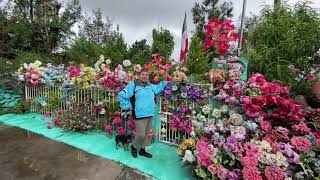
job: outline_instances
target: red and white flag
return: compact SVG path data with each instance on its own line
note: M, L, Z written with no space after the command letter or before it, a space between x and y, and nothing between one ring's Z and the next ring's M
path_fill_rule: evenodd
M184 62L186 59L186 58L188 51L188 37L187 28L186 13L185 14L184 21L182 31L182 37L181 48L180 57L180 61Z

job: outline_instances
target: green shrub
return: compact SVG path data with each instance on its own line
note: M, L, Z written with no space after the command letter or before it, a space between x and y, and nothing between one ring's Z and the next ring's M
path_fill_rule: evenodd
M279 79L284 83L288 83L292 84L295 93L300 93L307 94L309 86L307 85L302 85L295 79L296 77L290 71L289 65L292 65L297 68L308 71L309 65L313 63L311 58L320 47L320 18L319 14L305 3L297 3L293 9L288 6L284 6L280 8L275 12L271 7L267 7L262 11L262 15L260 16L255 30L251 36L249 36L249 40L250 44L253 49L252 53L249 54L250 61L249 62L249 70L251 73L258 72L263 73L268 79L273 80ZM294 87L300 84L298 88L294 88Z

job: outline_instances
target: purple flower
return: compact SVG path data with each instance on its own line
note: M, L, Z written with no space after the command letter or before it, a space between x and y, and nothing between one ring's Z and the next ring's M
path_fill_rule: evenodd
M201 86L195 86L197 85L193 86L192 86L188 88L187 95L188 99L195 101L202 98L204 94L204 91L199 87Z
M232 171L229 171L228 176L227 174L227 179L230 180L239 180L243 178L241 178L242 176L241 170L237 169L236 169Z
M220 147L223 146L224 142L225 142L225 138L224 137L219 135L220 134L215 134L212 136L213 142L213 144L220 146Z
M172 94L172 90L173 84L172 82L168 82L168 83L164 91L164 94L163 94L165 98L170 98Z
M223 148L228 152L231 152L237 147L238 141L235 137L231 136L229 138L228 136L226 143L223 144Z

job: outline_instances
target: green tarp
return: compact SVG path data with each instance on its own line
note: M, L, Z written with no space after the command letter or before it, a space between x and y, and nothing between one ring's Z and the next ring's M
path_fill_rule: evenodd
M191 170L187 168L182 168L182 163L176 152L176 148L162 143L155 143L148 147L147 150L152 153L154 157L151 160L143 157L139 157L135 159L132 157L129 151L124 151L123 148L116 150L114 138L110 138L103 132L80 133L65 131L59 128L47 129L46 122L41 120L42 115L36 114L26 114L24 115L8 114L6 115L0 116L0 122L1 122L7 125L19 127L35 133L37 133L49 138L75 147L83 150L89 153L108 159L115 161L130 167L136 169L157 179L164 180L186 180L193 179Z

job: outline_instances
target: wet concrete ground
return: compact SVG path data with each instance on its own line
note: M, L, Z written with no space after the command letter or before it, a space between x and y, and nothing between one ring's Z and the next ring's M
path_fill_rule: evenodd
M109 160L103 159L72 147L68 145L51 140L39 135L19 128L7 126L0 123L0 179L3 180L137 180L152 179L132 169Z

